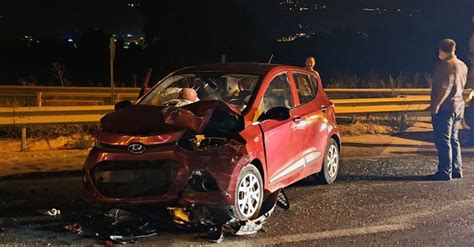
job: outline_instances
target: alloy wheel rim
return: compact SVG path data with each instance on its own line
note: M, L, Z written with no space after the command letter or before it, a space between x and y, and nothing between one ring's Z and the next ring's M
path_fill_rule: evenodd
M240 182L238 188L238 207L241 214L246 217L250 217L254 215L260 202L260 186L259 182L257 178L254 174L246 174Z
M328 169L328 174L331 178L336 176L337 175L338 165L339 160L337 147L335 145L331 145L331 146L328 151L327 159Z

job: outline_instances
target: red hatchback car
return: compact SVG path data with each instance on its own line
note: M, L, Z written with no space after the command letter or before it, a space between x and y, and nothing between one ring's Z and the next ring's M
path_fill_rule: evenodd
M84 167L84 181L87 199L94 204L113 206L124 206L154 204L179 206L200 205L207 208L224 209L240 220L256 219L266 197L276 191L311 175L315 175L322 183L333 183L338 173L341 144L335 118L334 108L315 73L301 68L281 65L250 63L228 63L184 68L171 74L158 83L134 104L118 104L115 111L101 118L102 130L97 136L97 144L90 152Z

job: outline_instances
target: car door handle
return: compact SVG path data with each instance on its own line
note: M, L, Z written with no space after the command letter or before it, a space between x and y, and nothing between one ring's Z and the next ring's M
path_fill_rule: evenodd
M322 105L320 108L321 111L326 112L329 107L325 105Z
M297 116L293 118L293 122L299 122L303 120L301 116Z

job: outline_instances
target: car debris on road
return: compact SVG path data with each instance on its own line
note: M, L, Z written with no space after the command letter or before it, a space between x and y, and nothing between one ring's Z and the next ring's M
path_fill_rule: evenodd
M82 226L78 223L73 223L75 224L72 224L64 226L64 230L65 229L72 233L76 234L80 234L84 231L83 230Z
M45 209L39 210L37 211L45 215L50 216L59 216L61 215L61 211L59 209L54 208L50 209Z

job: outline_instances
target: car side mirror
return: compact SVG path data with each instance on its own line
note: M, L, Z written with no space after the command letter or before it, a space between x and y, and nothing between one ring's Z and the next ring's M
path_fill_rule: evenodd
M262 121L270 119L280 121L286 120L290 118L290 109L286 107L282 106L278 106L280 107L276 107L272 108L266 112L260 117L259 121Z
M121 101L117 103L116 102L114 109L117 111L118 110L127 108L132 106L132 102L129 100L123 100L125 101Z

